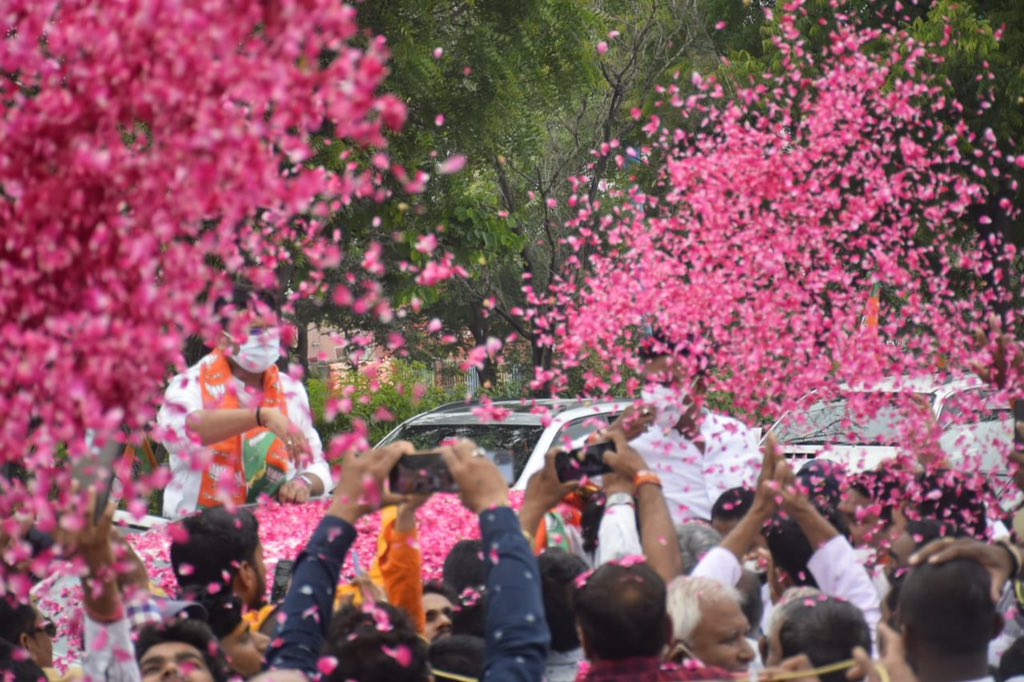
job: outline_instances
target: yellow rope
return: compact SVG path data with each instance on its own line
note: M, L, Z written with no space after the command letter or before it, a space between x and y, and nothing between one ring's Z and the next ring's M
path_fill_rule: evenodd
M781 682L787 680L793 680L808 677L824 675L852 668L855 664L853 658L843 661L807 670L803 670L781 673L770 673L764 676L759 673L758 678L772 682ZM436 669L432 670L434 677L459 682L479 682L474 678ZM876 667L883 682L889 682L888 672L880 664ZM736 682L750 682L750 676L731 678ZM714 679L701 682L719 682Z
M807 677L824 675L852 668L856 664L852 658L842 661L811 669L780 673L773 673L769 671L759 671L758 675L758 679L770 680L770 682L780 682L786 680L792 680ZM750 676L741 676L743 677L734 678L735 682L749 682Z
M479 682L476 678L461 675L432 668L431 672L435 678L450 680L457 682Z

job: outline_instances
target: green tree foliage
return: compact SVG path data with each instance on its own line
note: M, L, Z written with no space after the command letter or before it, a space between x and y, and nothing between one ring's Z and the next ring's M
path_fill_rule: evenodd
M550 367L552 351L542 330L517 313L529 306L522 287L529 283L537 297L533 307L544 313L550 282L563 271L565 222L573 216L568 177L582 177L583 191L595 196L605 185L649 171L642 163L617 167L612 156L593 156L593 149L620 140L620 150L643 141L633 109L647 115L664 95L655 85L674 82L685 96L691 70L717 74L725 85L727 97L759 75L780 69L782 58L771 39L779 30L777 18L765 19L776 0L482 0L398 0L360 4L360 24L387 37L394 55L386 87L407 102L410 116L405 131L390 142L393 159L408 169L436 170L436 162L458 152L469 159L463 172L433 178L422 195L409 196L394 188L400 199L373 206L356 204L335 217L344 234L342 263L328 278L332 287L361 266L362 253L372 239L383 240L386 262L421 265L429 258L413 248L422 234L437 233L440 251L452 251L470 274L427 289L393 268L378 284L399 308L375 323L358 318L326 297L314 297L296 306L297 320L372 333L382 345L396 329L408 338L401 352L420 362L515 333L534 367ZM989 127L1011 148L1021 138L1024 88L1024 4L1013 0L939 0L935 3L905 3L897 16L891 3L849 0L845 9L865 23L896 21L913 40L941 43L948 24L951 39L941 46L941 62L925 64L966 107L972 131L979 136ZM829 22L836 19L830 0L807 0L801 27L813 47L827 43ZM318 162L340 167L343 148L325 133ZM427 319L438 318L457 342L445 346L424 329ZM989 179L994 197L1020 194L1004 181L1017 170L1008 166L1002 180ZM1019 222L1003 220L996 225L1009 238L1024 242ZM494 366L487 365L484 377L494 378ZM977 80L986 69L994 79ZM982 105L994 93L995 105Z
M397 328L410 338L405 348L414 359L427 360L450 351L422 333L424 322L437 316L462 345L480 344L490 337L518 336L533 366L550 367L552 350L543 331L519 313L529 305L522 286L529 283L544 307L549 285L560 273L568 251L562 243L573 210L568 204L571 176L583 177L585 191L593 195L626 170L591 152L603 144L639 139L639 121L630 114L632 108L646 109L656 96L654 85L698 63L712 68L718 59L711 32L694 0L549 0L466 2L404 0L360 5L360 24L387 37L394 55L386 87L409 104L409 119L401 135L392 139L391 157L406 168L434 170L436 161L458 152L469 159L462 173L434 178L423 194L381 206L353 206L337 219L345 228L345 259L336 277L359 266L361 252L373 237L384 236L387 262L420 265L428 258L413 248L422 234L437 233L440 251L452 251L469 273L435 288L417 288L411 276L392 273L382 278L381 287L404 311L368 329L382 341ZM350 329L357 322L327 298L314 298L298 307L298 318ZM337 164L343 149L336 143L324 143L319 163ZM372 216L379 218L379 229L368 229ZM494 366L486 365L483 377L493 378Z
M374 382L362 372L353 372L340 376L337 384L341 389L333 389L325 380L310 378L306 383L315 427L325 446L337 434L353 431L355 421L360 420L368 425L370 443L377 442L404 420L449 401L460 400L465 396L449 393L431 383L432 371L420 362L391 362L389 372ZM331 397L349 401L351 408L329 419L325 411Z

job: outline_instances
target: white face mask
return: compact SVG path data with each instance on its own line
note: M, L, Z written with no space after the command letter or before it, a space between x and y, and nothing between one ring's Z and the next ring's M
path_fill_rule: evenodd
M654 423L664 430L670 429L676 426L684 412L683 400L684 396L682 392L666 386L653 385L641 391L641 400L645 403L652 405L656 411Z
M260 332L255 334L251 333L235 354L232 359L246 371L254 373L262 373L276 363L280 356L280 334L276 328L265 328Z

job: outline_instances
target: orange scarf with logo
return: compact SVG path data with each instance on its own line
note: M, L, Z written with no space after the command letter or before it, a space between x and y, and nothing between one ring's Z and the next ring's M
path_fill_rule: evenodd
M212 457L203 475L198 501L199 508L222 506L226 495L236 504L246 504L252 477L247 477L243 460L243 439L251 439L268 430L264 427L257 427L246 432L226 439L210 446L213 452ZM239 409L240 403L229 361L221 349L211 352L212 360L206 359L201 363L199 380L204 409ZM263 373L263 386L260 407L278 409L287 415L287 407L277 366L272 366ZM271 462L268 457L268 463L287 468L287 459L283 462ZM229 477L229 481L221 483L222 477Z

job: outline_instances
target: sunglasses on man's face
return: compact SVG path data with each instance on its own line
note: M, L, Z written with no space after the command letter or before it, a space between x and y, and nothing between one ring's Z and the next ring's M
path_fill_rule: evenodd
M51 621L45 621L45 622L36 626L32 634L46 633L51 638L55 638L57 634L57 626Z

